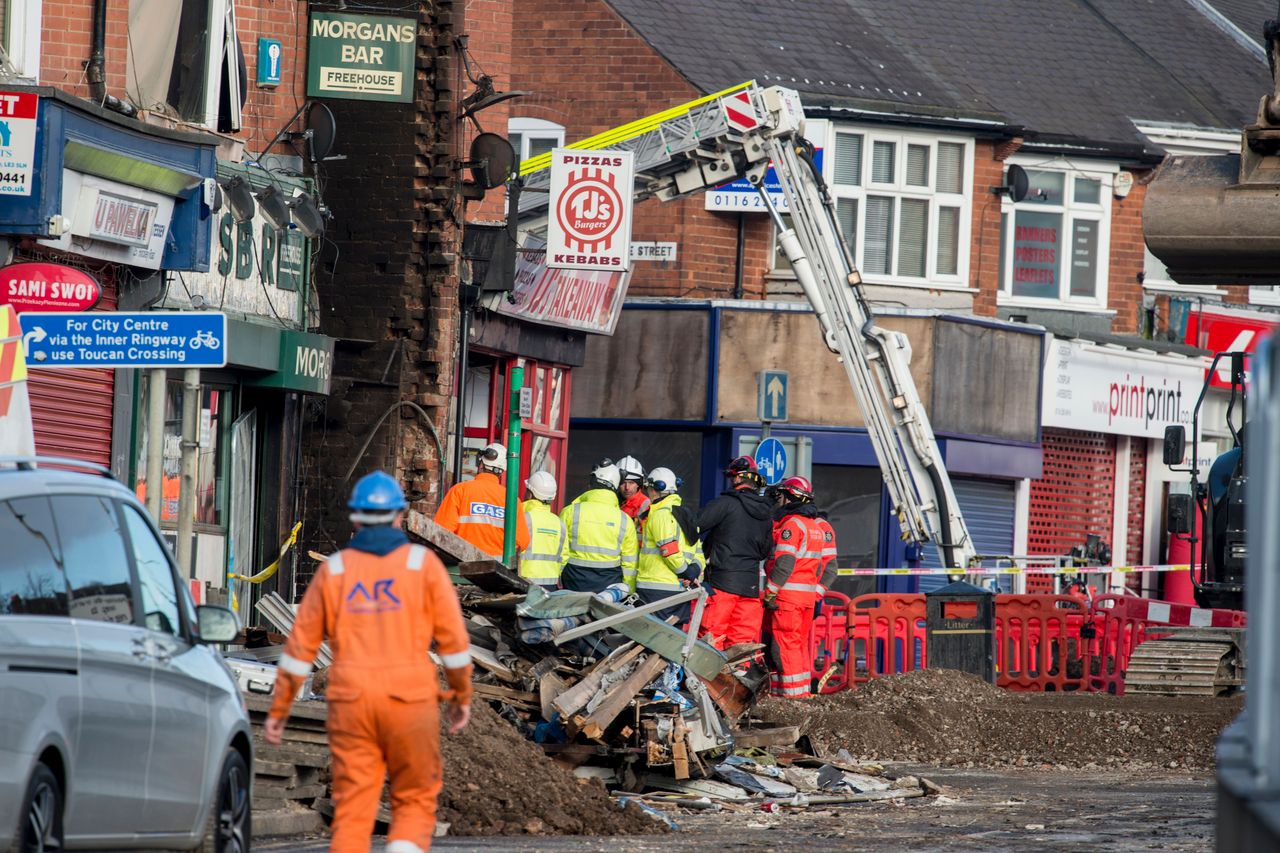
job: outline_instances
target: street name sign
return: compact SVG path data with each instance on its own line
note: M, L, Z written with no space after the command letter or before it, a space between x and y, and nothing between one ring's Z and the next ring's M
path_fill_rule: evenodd
M152 312L130 313L102 312L72 313L29 313L20 315L27 360L29 367L104 368L221 367L226 364L226 316L217 312Z

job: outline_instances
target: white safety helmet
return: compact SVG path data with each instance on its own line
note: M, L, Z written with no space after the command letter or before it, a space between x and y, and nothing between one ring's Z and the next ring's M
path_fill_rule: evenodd
M669 468L659 467L650 471L646 482L653 488L663 495L675 493L682 484L682 480L675 475Z
M645 476L645 471L640 461L629 455L620 459L617 464L620 474L622 480L632 480L643 481Z
M555 499L557 492L557 484L555 476L543 469L532 474L524 483L534 497L545 502L550 502Z
M481 470L488 470L499 473L505 473L507 466L507 450L504 445L495 442L487 445L479 455L478 463Z
M592 471L591 475L594 481L601 483L602 488L607 486L616 490L619 486L621 481L621 473L618 466L609 459L602 460Z

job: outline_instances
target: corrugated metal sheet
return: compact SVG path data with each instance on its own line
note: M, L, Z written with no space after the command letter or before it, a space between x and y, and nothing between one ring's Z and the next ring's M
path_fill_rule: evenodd
M1012 554L1014 546L1015 484L1008 481L1001 481L957 478L952 481L960 508L978 553L987 554ZM945 575L920 576L919 591L923 593L939 588L950 582ZM923 565L937 569L941 564L935 548L926 548ZM1010 577L1000 577L1001 588L1007 591L1011 586Z

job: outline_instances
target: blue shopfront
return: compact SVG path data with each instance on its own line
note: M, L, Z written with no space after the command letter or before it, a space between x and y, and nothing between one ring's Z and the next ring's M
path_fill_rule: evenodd
M725 485L719 469L733 456L754 451L763 433L757 417L757 377L764 370L787 370L790 421L772 424L769 431L787 447L787 472L808 475L837 532L840 568L901 567L911 559L888 500L871 443L839 362L820 344L816 322L805 304L785 303L630 299L613 338L589 339L586 364L576 372L566 482L567 498L581 489L588 468L601 457L637 456L647 467L666 465L683 478L686 503L706 503ZM1025 553L1029 479L1040 477L1039 404L1043 335L1037 327L924 311L882 311L878 322L907 336L912 350L912 372L939 437L939 445L977 547L983 553ZM838 588L850 593L928 589L933 578L844 576ZM936 561L930 550L922 555L924 566Z

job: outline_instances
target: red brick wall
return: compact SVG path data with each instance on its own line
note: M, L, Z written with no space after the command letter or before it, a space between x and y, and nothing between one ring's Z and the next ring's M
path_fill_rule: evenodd
M242 131L235 135L251 151L258 154L304 101L305 81L307 5L297 0L237 0L238 37L246 55L248 84ZM42 25L41 82L85 98L90 95L84 72L90 51L92 0L44 0ZM107 9L105 68L108 93L122 99L126 97L129 0L110 0ZM281 40L284 50L282 83L273 90L256 87L257 41L260 35ZM286 142L272 150L278 153L294 153Z
M521 88L512 82L512 53L514 41L514 8L510 0L466 0L466 14L468 50L472 63L472 73L478 77L482 73L492 77L496 92L508 92ZM483 131L507 135L508 120L527 98L501 102L474 115ZM469 202L466 213L467 221L501 221L505 215L505 190L491 189L481 202ZM474 123L467 121L462 128L463 144L468 147L478 132ZM474 85L466 81L459 95L464 97L474 90Z
M1146 188L1135 181L1134 187L1125 199L1112 199L1110 239L1110 259L1108 289L1108 304L1110 309L1116 312L1112 322L1112 332L1119 334L1136 334L1140 331L1139 324L1143 298L1143 288L1138 276L1144 269L1144 242L1142 226L1142 207Z
M1013 151L1011 146L980 140L975 143L973 186L973 217L970 259L970 286L978 291L974 298L974 313L994 317L997 312L997 298L1000 285L999 278L1001 246L1000 224L1001 208L1000 197L990 192L990 187L1004 184L1004 159Z

